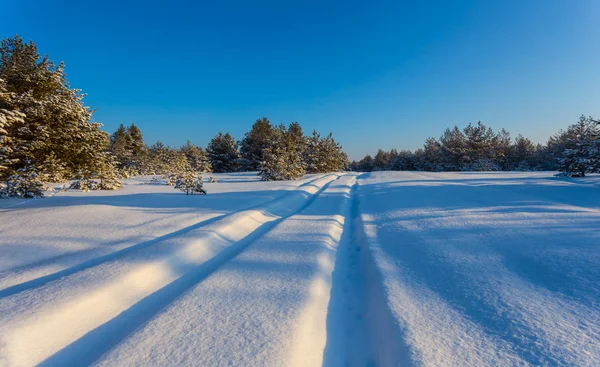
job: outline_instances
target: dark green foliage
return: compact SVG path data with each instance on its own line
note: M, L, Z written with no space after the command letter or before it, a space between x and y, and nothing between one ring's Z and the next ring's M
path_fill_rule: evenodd
M273 137L268 146L263 150L263 161L261 162L260 173L263 180L295 180L304 176L305 172L305 164L303 160L303 155L305 148L305 140L300 125L293 122L287 130L283 124L273 130Z
M576 124L569 126L568 130L564 134L565 148L559 161L559 171L568 176L577 176L582 177L586 174L600 172L600 157L598 147L598 141L600 134L597 121L590 117L586 117L582 115Z
M265 117L256 120L251 129L240 143L241 164L242 169L251 171L258 170L263 159L263 152L269 146L273 139L275 134L274 129L267 118Z
M238 168L239 153L237 149L237 144L233 138L229 133L224 134L220 133L211 140L206 150L213 172L221 173L219 172L235 172Z
M571 126L565 131L561 131L550 138L545 147L519 135L512 141L508 132L502 129L497 133L480 122L475 125L470 124L462 130L457 127L446 129L439 139L429 137L422 148L415 151L378 151L374 160L369 154L361 160L352 162L351 169L356 171L389 170L446 171L549 170L559 170L569 176L582 176L587 173L600 172L600 127L598 121L590 117L582 116L577 124Z

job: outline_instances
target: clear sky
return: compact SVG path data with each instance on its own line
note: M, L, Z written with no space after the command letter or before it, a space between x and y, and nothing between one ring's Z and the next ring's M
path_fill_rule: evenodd
M322 133L332 132L354 160L379 148L416 149L430 136L439 137L446 127L480 121L496 129L504 126L514 136L519 133L542 143L553 133L573 122L582 114L600 117L600 0L365 1L46 1L10 0L3 3L0 38L17 35L34 42L55 61L64 61L70 84L88 94L85 103L97 110L94 116L110 133L121 123L136 123L143 130L147 143L159 140L177 147L188 139L203 147L217 131L230 132L239 140L257 118L265 115L274 123L299 121L307 132L316 129Z

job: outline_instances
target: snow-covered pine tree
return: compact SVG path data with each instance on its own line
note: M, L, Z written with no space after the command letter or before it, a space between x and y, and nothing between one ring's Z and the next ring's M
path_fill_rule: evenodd
M403 150L398 152L396 156L391 160L390 165L391 169L397 171L411 171L416 170L415 161L415 155L411 151L407 150Z
M305 172L305 165L303 161L303 135L301 129L298 131L299 124L290 125L290 127L294 126L292 130L287 129L283 124L273 130L273 138L268 147L263 150L263 160L260 167L260 173L263 180L295 180L304 176Z
M423 156L422 169L426 171L432 171L434 172L443 171L442 160L442 149L440 144L434 137L429 137L425 142L423 149Z
M233 138L229 133L224 134L220 133L210 141L206 150L213 172L219 173L226 172L232 172L236 171L238 167L239 153L237 149L237 144Z
M180 149L185 155L192 169L198 172L203 172L205 173L212 172L212 168L209 161L206 152L202 148L197 146L193 144L188 140L186 144Z
M329 134L323 139L318 132L314 131L313 132L312 136L308 138L308 142L304 157L308 173L321 173L341 171L347 168L349 164L347 155L343 151L341 145L334 140L332 133Z
M495 159L494 143L495 135L492 129L487 127L479 121L476 125L469 123L463 131L466 138L467 155L466 156L466 163L463 169L466 170L499 170L496 166Z
M590 117L586 117L582 115L577 123L568 127L567 134L572 137L568 140L569 145L563 152L559 160L559 171L564 175L572 177L582 177L589 173L598 172L598 168L597 157L594 152L599 133L596 121Z
M69 178L68 170L67 169L66 164L59 159L54 152L51 152L44 161L41 166L41 176L45 182L61 182Z
M358 171L365 172L371 172L374 168L374 160L372 156L368 154L367 155L357 163L357 167Z
M319 133L315 130L313 130L312 135L308 138L307 147L304 153L304 159L306 166L306 171L309 173L315 173L322 172L323 165L322 161L322 157L321 150L322 152L321 144L322 140Z
M169 154L168 163L169 170L166 176L167 180L167 185L176 186L179 179L188 173L197 173L191 166L185 155L183 151L177 150L169 150Z
M28 166L41 167L51 153L60 158L69 176L85 171L90 165L89 159L93 159L94 155L89 153L91 148L101 154L107 145L97 146L93 130L99 127L91 121L92 111L82 103L84 96L80 90L70 88L68 84L62 63L56 65L46 57L40 57L34 42L27 43L17 36L3 40L0 45L0 79L4 79L7 92L15 96L7 100L2 100L0 108L10 111L19 111L25 114L24 118L8 127L7 132L11 139L11 151L8 156L10 162L8 168L13 172Z
M8 169L9 164L15 162L8 160L13 150L14 140L9 136L7 130L11 125L24 122L25 115L17 111L4 109L3 107L11 104L8 99L15 97L11 93L7 92L5 82L0 78L0 180L6 178L6 175L11 173Z
M593 140L589 153L590 160L592 163L592 168L593 172L600 172L600 120L593 120L596 125L596 136Z
M332 172L343 171L347 165L347 155L343 152L342 147L333 137L332 133L329 133L328 136L323 139L324 141L322 145L324 149L325 165L325 172Z
M465 165L467 161L467 147L466 138L463 132L456 126L452 129L446 129L445 131L439 140L441 147L440 157L441 161L440 163L445 171L460 171Z
M125 166L129 159L129 153L127 147L127 131L124 124L120 124L119 128L110 136L110 150L113 154L121 167Z
M391 156L390 152L387 152L381 149L379 149L376 154L374 158L374 170L377 171L382 171L388 169L390 164Z
M267 117L263 117L256 120L251 129L244 137L240 143L240 147L241 163L242 169L254 171L258 170L263 160L263 152L265 148L267 148L274 138L274 129Z
M74 137L75 141L79 141L78 146L78 154L82 160L77 164L78 170L75 176L78 180L72 184L71 188L77 188L84 191L91 190L113 190L122 187L122 183L118 179L118 172L116 160L109 148L109 135L99 129L102 125L98 123L90 123L81 127L80 133Z
M526 171L535 169L537 165L535 154L537 150L536 145L530 140L521 135L517 135L510 149L507 159L507 169L512 170Z

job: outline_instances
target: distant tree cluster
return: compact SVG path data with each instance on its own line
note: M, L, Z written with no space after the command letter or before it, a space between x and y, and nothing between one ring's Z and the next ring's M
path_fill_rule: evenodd
M600 161L599 122L590 117L581 116L579 122L568 127L567 131L560 131L549 139L546 145L536 144L521 135L512 140L509 133L503 129L497 132L481 123L467 125L462 131L457 127L446 129L439 139L430 137L425 142L423 148L415 151L404 150L398 151L394 149L390 151L379 150L374 157L368 155L359 161L352 161L351 170L365 172L383 170L401 171L405 170L424 171L508 171L557 170L568 176L583 176L587 173L600 172Z
M272 126L267 118L263 118L257 120L250 131L240 143L242 170L258 169L263 180L289 180L301 178L305 173L321 173L339 171L349 168L349 161L340 144L336 142L331 133L323 138L315 130L310 137L305 136L299 123L293 122L287 127L282 124L278 126Z
M242 141L238 142L228 133L219 133L211 139L205 150L189 142L181 148L173 148L166 146L160 141L148 147L143 140L143 135L139 128L133 124L128 127L121 125L116 132L111 135L110 151L116 158L117 166L122 177L128 177L132 175L167 175L173 178L170 183L174 184L177 178L192 172L215 172L219 173L257 170L264 180L292 180L301 178L305 173L318 173L340 171L349 168L349 163L346 155L331 134L323 138L315 130L311 137L304 136L301 125L296 122L291 123L288 127L284 125L274 126L265 117L258 119Z

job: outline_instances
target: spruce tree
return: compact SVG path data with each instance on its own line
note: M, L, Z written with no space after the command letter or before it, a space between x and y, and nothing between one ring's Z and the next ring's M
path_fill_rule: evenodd
M229 133L224 134L220 133L210 141L206 150L213 172L219 173L226 172L232 172L236 171L238 167L239 153L237 149L237 144L233 138Z
M253 171L258 170L263 159L263 152L271 143L274 138L274 129L269 120L265 117L256 120L251 129L240 143L240 150L242 166L243 170L249 170Z

